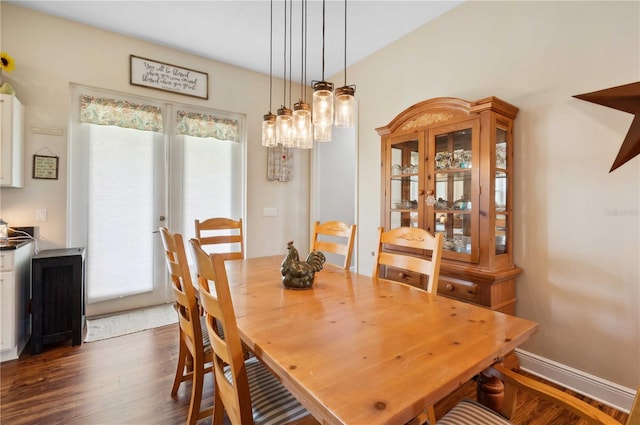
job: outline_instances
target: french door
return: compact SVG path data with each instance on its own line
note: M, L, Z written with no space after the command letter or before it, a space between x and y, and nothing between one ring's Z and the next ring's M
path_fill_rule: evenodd
M193 233L193 219L220 215L241 217L244 202L243 151L241 144L209 137L201 122L211 122L212 117L201 110L185 114L185 107L163 103L147 98L134 98L130 96L73 86L72 107L80 116L73 120L70 149L68 246L86 246L86 279L87 316L101 315L169 302L173 299L168 280L162 246L158 231L159 226L168 227L171 231L183 233L186 241ZM187 129L177 135L179 125ZM182 118L181 124L177 124L176 115ZM193 136L195 127L200 137Z

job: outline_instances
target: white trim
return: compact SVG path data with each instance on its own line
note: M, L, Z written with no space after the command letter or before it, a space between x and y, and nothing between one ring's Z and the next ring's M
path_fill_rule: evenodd
M520 367L525 371L531 373L549 381L581 394L619 410L628 413L632 405L636 391L587 373L553 361L520 349L516 349L516 353L520 361Z

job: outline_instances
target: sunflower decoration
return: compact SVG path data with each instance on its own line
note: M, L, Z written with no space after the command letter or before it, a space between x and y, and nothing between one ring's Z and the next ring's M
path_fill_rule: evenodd
M2 83L1 78L2 80L2 73L4 72L11 73L15 68L15 62L13 58L9 54L5 52L0 52L0 83ZM7 94L15 94L15 91L12 86L8 83L3 83L5 84L0 84L0 93Z
M2 74L2 72L6 72L8 73L12 72L15 68L15 62L13 58L7 53L5 52L1 52L0 55L0 78Z

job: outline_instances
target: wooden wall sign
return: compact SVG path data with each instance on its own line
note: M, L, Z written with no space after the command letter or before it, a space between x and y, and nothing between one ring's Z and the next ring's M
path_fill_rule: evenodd
M177 66L140 57L134 55L130 55L130 84L162 90L191 96L206 99L208 99L208 74L203 72Z

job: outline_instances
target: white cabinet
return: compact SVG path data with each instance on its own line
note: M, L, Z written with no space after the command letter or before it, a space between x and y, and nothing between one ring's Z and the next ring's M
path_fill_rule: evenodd
M31 331L31 319L28 307L31 295L31 259L33 255L34 243L28 242L13 250L0 250L0 361L16 360L28 342Z
M15 187L19 188L23 187L24 181L24 174L23 170L24 158L24 107L15 95L0 94L0 135L1 139L0 158L0 186L5 187Z

